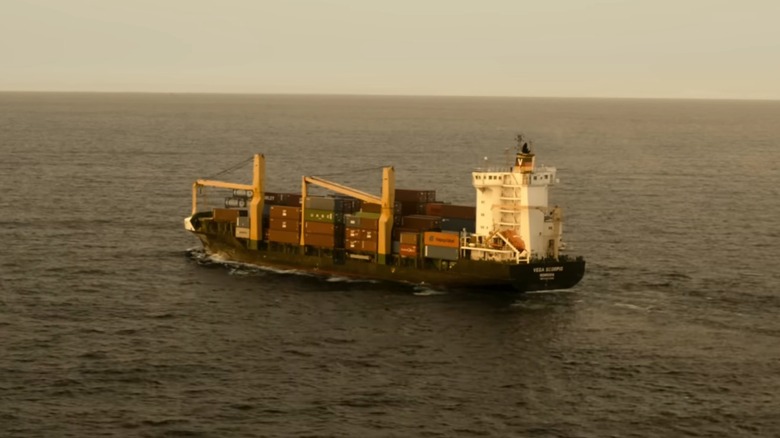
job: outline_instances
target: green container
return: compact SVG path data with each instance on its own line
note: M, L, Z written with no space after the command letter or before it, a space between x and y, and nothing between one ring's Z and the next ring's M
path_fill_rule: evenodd
M364 212L362 211L357 213L354 215L361 218L378 219L379 219L381 215L380 213L376 213Z
M343 223L343 214L334 212L333 211L313 209L306 209L304 214L305 214L305 221L340 224Z

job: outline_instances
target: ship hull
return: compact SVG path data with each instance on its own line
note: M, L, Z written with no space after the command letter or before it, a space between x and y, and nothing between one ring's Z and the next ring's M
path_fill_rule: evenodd
M342 250L318 250L310 247L304 251L298 246L261 242L259 249L247 249L244 241L227 234L193 232L201 241L207 253L219 255L231 261L278 269L293 269L324 276L342 276L351 278L428 285L436 287L490 291L518 291L522 292L571 288L581 280L584 274L585 264L584 260L549 261L526 264L511 264L463 259L451 262L426 259L399 259L395 264L380 264L358 259Z

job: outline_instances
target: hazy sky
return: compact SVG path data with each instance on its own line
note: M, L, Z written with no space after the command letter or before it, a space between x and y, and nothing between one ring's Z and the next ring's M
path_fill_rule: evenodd
M181 92L378 94L537 96L677 97L780 99L780 0L634 0L400 0L384 1L358 0L214 0L0 0L0 90L125 91Z

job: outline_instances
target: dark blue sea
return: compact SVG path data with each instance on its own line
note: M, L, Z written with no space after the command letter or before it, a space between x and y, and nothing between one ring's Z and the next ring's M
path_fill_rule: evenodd
M0 93L0 437L780 437L780 101L761 101L136 94ZM191 256L199 241L183 230L183 218L190 213L192 181L215 174L259 152L267 157L268 191L299 191L301 175L322 176L378 194L382 165L395 165L399 187L435 189L439 198L464 205L475 201L469 172L478 165L501 165L520 131L533 140L539 162L557 167L561 182L550 195L563 209L568 252L588 260L586 278L572 290L524 295L449 291L275 273ZM251 168L245 166L218 178L248 183Z

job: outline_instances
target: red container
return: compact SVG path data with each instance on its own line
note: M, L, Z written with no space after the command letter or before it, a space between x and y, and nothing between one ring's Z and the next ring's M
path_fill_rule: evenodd
M444 204L440 203L429 203L425 204L424 214L426 215L433 216L443 216L442 212L442 208Z
M399 254L403 257L417 257L418 255L418 246L416 245L407 244L401 243L400 245Z
M450 218L464 219L475 220L476 216L476 207L470 206L457 205L447 204L441 204L441 213L439 216Z

